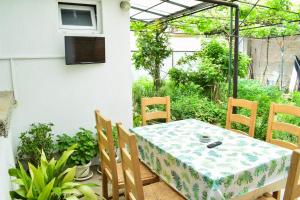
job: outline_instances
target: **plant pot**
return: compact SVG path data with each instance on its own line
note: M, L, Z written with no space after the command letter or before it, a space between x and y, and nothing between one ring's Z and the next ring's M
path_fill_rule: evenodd
M90 162L85 165L80 166L76 166L76 173L75 175L76 179L82 179L87 177L90 176L90 170L91 162Z

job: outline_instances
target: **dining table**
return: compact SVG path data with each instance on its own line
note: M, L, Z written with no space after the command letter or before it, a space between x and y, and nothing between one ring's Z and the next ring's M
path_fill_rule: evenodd
M194 119L182 120L133 128L129 130L136 135L137 144L140 160L145 164L165 182L187 199L192 200L249 199L254 199L266 192L270 192L277 191L284 188L289 170L292 151L272 144L207 123ZM215 142L220 142L221 144L209 149L207 145Z

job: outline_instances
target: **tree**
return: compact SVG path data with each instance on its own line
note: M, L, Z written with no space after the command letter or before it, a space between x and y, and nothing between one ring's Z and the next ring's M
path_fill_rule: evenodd
M169 47L169 35L165 31L167 27L164 23L158 21L150 25L139 22L133 22L131 28L135 31L137 51L133 54L133 62L137 70L138 69L144 69L150 74L153 79L154 85L157 92L162 85L162 82L160 73L163 62L171 53L171 49Z

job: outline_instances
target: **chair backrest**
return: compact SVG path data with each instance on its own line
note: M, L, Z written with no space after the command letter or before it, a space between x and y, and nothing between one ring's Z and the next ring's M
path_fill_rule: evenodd
M100 161L103 175L105 173L107 177L112 183L115 186L117 186L118 182L117 168L115 155L113 138L111 121L106 119L102 116L98 110L95 111L96 123L96 127L98 135L98 147L99 149Z
M228 106L226 122L226 129L232 130L239 133L246 135L249 135L250 137L254 137L255 125L256 121L257 107L258 103L254 101L252 101L241 99L235 99L231 97L228 100ZM233 114L233 108L235 107L244 108L250 110L250 117L245 116L240 114ZM234 122L239 123L249 127L249 131L248 134L242 131L238 130L232 128L232 123Z
M289 105L283 105L272 103L270 107L269 119L268 120L267 141L267 142L287 148L293 150L300 147L300 137L299 139L300 133L300 127L299 127L295 125L283 122L276 121L275 119L277 114L279 113L293 115L299 117L300 117L300 108L295 106ZM282 140L277 139L273 139L273 131L281 131L289 133L298 137L298 145L293 144Z
M285 190L284 195L284 200L294 200L299 197L300 197L300 187L299 183L300 169L300 149L298 149L293 152L291 160L291 165L289 171L289 173Z
M121 155L123 172L124 176L125 184L125 193L126 199L135 200L144 200L143 188L142 183L140 169L139 165L138 152L136 144L136 140L135 135L134 135L125 129L124 128L121 124L117 124L118 134L119 138L119 142Z
M143 98L141 99L141 103L142 121L142 126L147 125L147 121L157 119L165 119L167 123L171 121L170 102L170 97L168 96L165 97L159 97ZM147 106L151 106L152 105L165 105L165 111L160 111L146 112L146 110Z

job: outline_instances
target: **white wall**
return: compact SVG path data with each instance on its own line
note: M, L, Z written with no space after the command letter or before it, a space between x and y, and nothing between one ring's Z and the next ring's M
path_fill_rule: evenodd
M104 115L114 121L121 121L126 127L131 127L132 123L131 90L132 78L130 66L129 13L120 9L118 0L102 0L103 22L103 34L106 39L106 64L64 66L64 44L63 35L58 29L58 8L56 0L0 0L0 7L0 58L22 58L13 60L15 94L17 99L17 105L12 114L11 129L13 136L14 148L16 148L19 133L27 129L30 124L36 122L53 122L55 126L54 133L73 133L80 127L93 129L95 123L93 111L97 108L101 110ZM9 60L0 60L0 90L10 90L12 86L10 77Z
M12 149L11 141L12 139L12 135L8 135L10 136L7 138L0 137L0 158L1 162L0 173L0 199L3 200L8 200L10 199L9 192L13 187L12 182L11 184L10 178L8 172L9 169L15 167L14 163L15 163L14 157Z

